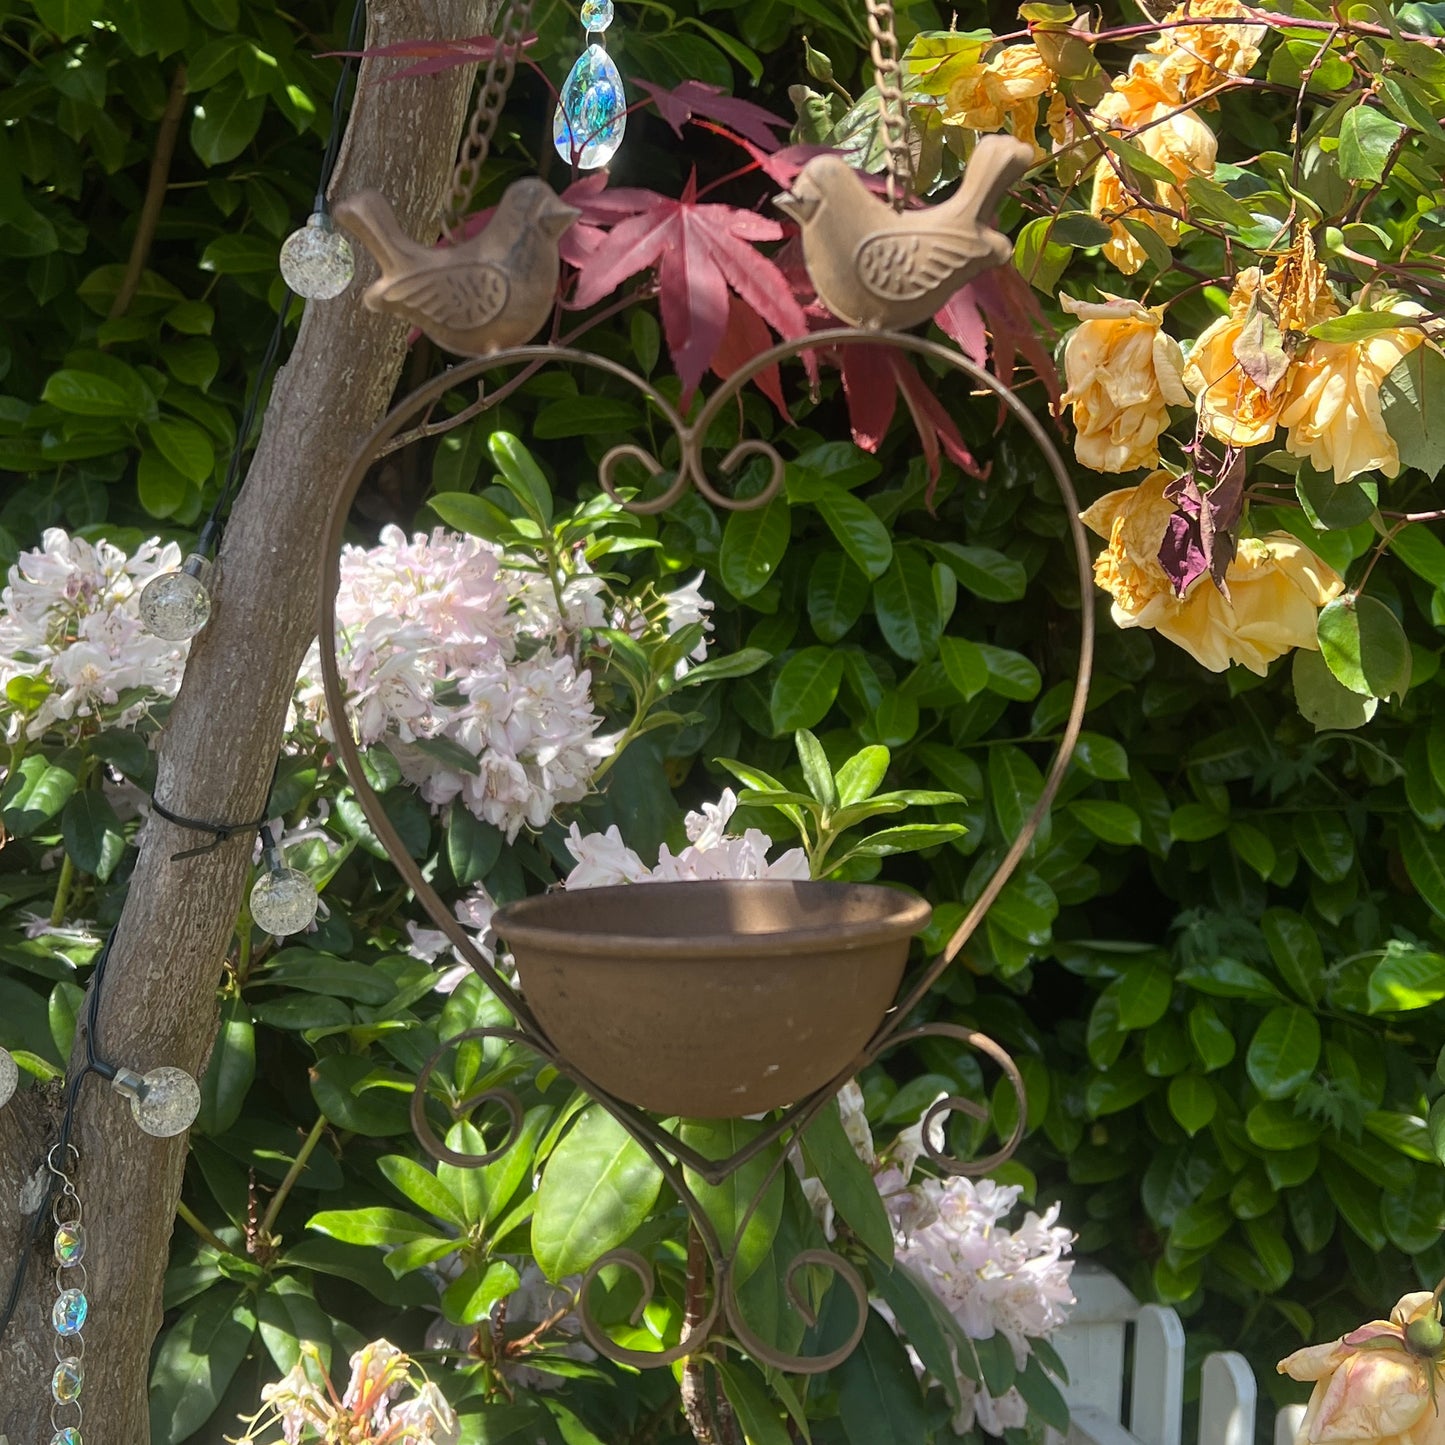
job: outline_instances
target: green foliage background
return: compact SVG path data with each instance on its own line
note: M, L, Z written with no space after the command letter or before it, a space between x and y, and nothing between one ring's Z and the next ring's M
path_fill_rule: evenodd
M1210 675L1149 634L1102 627L1098 676L1084 742L1051 822L931 1009L975 1023L1015 1051L1029 1083L1028 1139L1011 1174L1079 1231L1079 1250L1188 1316L1191 1349L1242 1348L1268 1381L1276 1357L1385 1311L1401 1291L1445 1274L1445 1130L1436 1060L1445 1036L1445 716L1438 681L1445 547L1419 527L1375 572L1371 593L1402 620L1413 647L1414 686L1363 732L1315 732L1298 714L1287 673ZM238 0L0 0L0 475L0 553L7 564L52 524L132 545L157 529L185 537L218 489L244 395L279 303L275 248L306 214L322 147L346 14ZM732 755L794 782L793 730L816 730L835 765L870 742L893 750L889 786L950 789L966 799L937 816L969 827L959 842L887 870L936 902L935 945L981 886L1036 796L1076 668L1079 604L1060 503L1038 458L950 380L936 383L990 474L982 485L947 469L933 505L912 430L900 425L874 460L850 446L835 376L813 403L799 384L790 428L755 394L746 419L791 458L786 496L726 520L693 497L643 534L658 547L607 559L637 576L707 571L721 650L762 649L767 667L706 692L702 720L639 743L588 822L616 822L644 857L726 780L712 759ZM186 1206L234 1255L179 1230L156 1373L156 1440L208 1438L294 1356L296 1337L416 1339L435 1291L413 1271L457 1243L435 1220L466 1230L477 1250L447 1309L464 1322L510 1284L497 1257L527 1224L531 1157L478 1185L412 1163L402 1092L435 1041L497 1014L469 985L437 1015L427 970L406 958L392 874L342 808L355 848L327 892L332 922L249 973L250 927L225 985L223 1024L187 1179ZM73 911L108 924L118 912L132 853L95 804L93 759L37 750L4 784L9 845L0 857L0 1042L58 1065L68 1049L87 955L20 932L18 907L50 904L39 855L60 842L81 875ZM699 77L791 114L786 87L802 81L805 31L853 88L864 34L858 5L685 0L621 7L613 45L625 73L669 85ZM405 457L362 497L355 533L437 522L427 496L489 488L488 434L511 430L531 446L563 502L593 495L600 452L646 424L634 396L584 376L538 378L483 422ZM503 901L555 876L557 837L503 852L495 839L441 831L402 789L387 796L454 889L482 877ZM910 1124L936 1093L984 1090L974 1062L932 1044L872 1072L865 1085L876 1128ZM134 301L110 317L170 85L183 63L191 94L155 243ZM739 153L698 131L683 145L653 116L636 121L615 176L676 195L692 163L722 175ZM481 201L548 158L544 90L522 77ZM315 1114L304 1093L339 1130L312 1153L275 1225L280 1244L245 1256L249 1169L268 1187L284 1177ZM1226 99L1221 160L1286 147L1294 100L1269 91ZM652 303L594 330L587 344L668 380ZM1439 227L1437 158L1380 200L1377 224ZM670 1381L607 1382L637 1440L667 1440ZM537 63L559 77L580 40L570 6L540 4ZM529 1141L538 1160L558 1144L563 1095L530 1079ZM342 785L303 759L277 787L287 813ZM1342 568L1375 543L1367 512L1314 545ZM112 741L105 759L145 786L150 755ZM581 1421L603 1387L580 1366L564 1397ZM1202 330L1220 299L1200 290L1171 313ZM1214 274L1224 267L1217 241L1195 237L1190 260ZM653 1226L642 1180L620 1238ZM1406 506L1428 494L1427 473L1409 472L1392 494ZM473 1074L520 1075L521 1064L493 1057L465 1065ZM471 1439L510 1440L506 1420L488 1414ZM1069 279L1116 284L1082 254ZM947 24L923 3L906 11L915 28ZM777 1218L808 1228L791 1188ZM187 1371L202 1356L214 1364L210 1393ZM1438 114L1445 77L1418 78ZM754 177L727 192L740 205L760 194ZM1159 277L1156 298L1189 284L1181 273ZM438 364L422 346L411 380ZM814 1439L844 1439L825 1418Z

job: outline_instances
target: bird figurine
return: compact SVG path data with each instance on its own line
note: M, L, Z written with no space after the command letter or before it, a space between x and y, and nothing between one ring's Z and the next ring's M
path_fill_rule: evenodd
M464 356L481 356L530 342L544 324L555 302L560 268L558 240L580 214L539 178L527 178L509 185L485 229L455 245L433 249L414 240L403 232L388 201L375 191L363 191L336 204L334 217L366 246L383 273L363 294L363 304L370 310L393 314L415 325L443 349Z
M1013 243L992 226L1001 199L1033 163L1033 148L1019 140L999 133L981 137L955 193L937 206L899 213L872 193L858 172L839 154L816 156L802 168L791 191L775 199L775 205L801 226L805 265L820 300L845 323L865 329L906 329L930 318L974 275L1010 260Z

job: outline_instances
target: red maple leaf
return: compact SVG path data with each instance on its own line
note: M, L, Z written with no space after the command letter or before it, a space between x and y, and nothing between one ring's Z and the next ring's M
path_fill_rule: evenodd
M772 130L790 128L793 123L751 102L730 96L716 87L690 78L671 90L640 78L635 83L648 94L663 120L681 137L683 124L700 116L721 122L739 135L747 138L766 151L777 151L779 143Z
M656 268L664 334L687 401L718 354L728 330L731 291L781 338L790 339L807 333L806 318L784 274L754 244L782 239L781 223L730 205L698 202L695 172L678 199L643 190L608 191L605 204L615 221L605 238L578 258L580 274L573 304L581 310L600 302L628 278L649 267ZM588 198L590 205L603 206L601 195Z
M1011 263L979 273L950 299L935 317L937 323L977 365L988 366L991 350L994 373L1004 386L1012 388L1019 357L1026 361L1045 388L1056 416L1061 406L1061 386L1048 344L1041 338L1053 335L1029 284Z
M447 40L414 39L354 51L344 50L319 53L318 58L370 58L374 57L414 59L417 63L393 72L385 77L386 81L437 74L449 69L489 62L498 42L491 34ZM538 38L537 34L529 34L521 41L524 49L534 46Z
M979 464L965 444L954 421L907 356L886 346L856 344L841 346L838 353L854 442L865 451L875 452L892 426L900 393L908 407L924 451L931 484L938 481L943 453L970 475L983 479L990 469Z

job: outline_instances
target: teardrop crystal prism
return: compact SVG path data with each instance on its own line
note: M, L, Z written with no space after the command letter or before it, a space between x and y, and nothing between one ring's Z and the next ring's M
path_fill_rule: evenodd
M77 1336L84 1327L88 1312L88 1302L83 1292L73 1289L66 1289L58 1295L52 1313L52 1324L56 1333L62 1336Z
M600 44L591 44L577 60L562 87L560 101L554 117L554 142L560 156L569 163L575 162L579 169L590 170L606 166L620 148L626 128L626 97L620 73L606 50Z
M53 1249L56 1263L65 1267L70 1267L80 1264L84 1256L86 1241L84 1227L78 1223L65 1223L58 1227L54 1238Z
M81 1432L78 1427L68 1426L59 1430L52 1436L51 1445L83 1445Z

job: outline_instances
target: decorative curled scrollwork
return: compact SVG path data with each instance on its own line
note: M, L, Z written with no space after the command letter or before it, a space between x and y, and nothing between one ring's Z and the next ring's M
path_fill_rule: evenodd
M494 1102L508 1115L507 1135L496 1148L475 1156L451 1149L437 1138L427 1117L427 1087L445 1052L461 1042L491 1038L524 1045L563 1073L618 1121L646 1152L682 1201L705 1246L712 1287L706 1308L679 1344L657 1352L628 1349L612 1341L590 1312L589 1288L610 1265L628 1269L643 1285L643 1309L656 1286L651 1264L625 1248L611 1252L588 1269L577 1305L584 1335L601 1355L636 1368L661 1368L697 1351L724 1320L735 1341L756 1358L790 1373L814 1374L835 1367L855 1348L867 1321L867 1290L856 1268L832 1250L804 1250L786 1268L786 1290L793 1307L812 1323L812 1310L798 1283L805 1269L823 1267L853 1295L859 1314L848 1341L824 1355L805 1359L781 1353L749 1327L737 1298L731 1266L739 1240L720 1241L685 1172L715 1185L808 1126L850 1077L891 1048L925 1037L948 1037L989 1055L1006 1074L1019 1102L1013 1135L986 1159L961 1161L930 1145L929 1136L949 1112L987 1117L977 1103L955 1096L938 1101L923 1118L924 1148L936 1167L949 1174L986 1174L1008 1158L1022 1137L1026 1107L1023 1079L1005 1049L972 1029L941 1023L906 1030L904 1023L960 952L1024 857L1058 792L1084 721L1094 645L1091 558L1069 472L1044 426L1012 391L954 349L915 335L841 328L778 344L732 374L687 422L646 380L606 357L549 344L517 347L460 364L423 386L394 410L360 448L333 502L322 585L320 661L338 753L360 806L395 867L434 923L513 1016L514 1026L473 1029L456 1037L426 1063L411 1104L411 1118L418 1137L431 1156L459 1167L479 1167L500 1158L520 1138L522 1103L506 1088L478 1090L453 1107L460 1113ZM673 506L691 488L725 511L765 506L784 487L785 461L767 440L743 437L720 459L718 474L733 477L753 458L767 462L767 483L746 497L729 496L710 478L704 456L709 442L744 384L783 361L847 345L889 346L961 374L999 403L1029 435L1047 462L1067 511L1082 599L1080 660L1067 722L1036 807L941 953L917 974L862 1054L824 1088L794 1104L724 1161L704 1158L651 1117L597 1086L556 1051L521 994L476 946L412 860L366 777L347 719L347 702L336 659L335 597L339 586L341 545L351 505L369 468L418 417L428 415L448 392L500 367L561 363L603 372L640 392L678 440L678 462L667 468L646 447L626 441L605 454L600 467L601 485L628 511L653 514ZM625 499L619 471L629 461L654 479L673 474L658 497ZM743 1219L749 1218L784 1164L781 1155ZM505 385L489 398L493 405L507 393Z
M821 1374L836 1367L851 1355L861 1339L866 1326L869 1306L867 1288L855 1267L835 1251L823 1249L809 1249L801 1252L790 1261L783 1275L788 1301L810 1327L817 1324L817 1315L797 1284L799 1273L810 1267L821 1267L833 1274L852 1294L856 1307L856 1320L845 1342L824 1354L804 1356L781 1351L764 1340L748 1325L743 1315L730 1270L725 1273L725 1313L732 1336L750 1357L788 1374Z
M951 1176L985 1177L1013 1156L1022 1140L1026 1124L1027 1092L1022 1075L1009 1052L988 1036L964 1026L939 1022L924 1025L890 1037L875 1049L873 1056L924 1038L949 1038L988 1056L999 1066L1014 1092L1016 1104L1015 1122L1009 1137L997 1151L982 1159L962 1161L931 1143L931 1137L950 1114L961 1113L985 1123L990 1116L989 1110L975 1101L961 1096L946 1096L935 1101L920 1120L921 1142L925 1154L935 1166Z
M453 1115L460 1118L484 1103L496 1103L504 1109L508 1118L507 1134L496 1148L479 1155L453 1150L437 1137L426 1115L427 1087L433 1074L445 1056L463 1043L495 1038L523 1045L553 1062L549 1051L539 1046L538 1041L517 1029L501 1027L480 1027L465 1031L449 1039L427 1059L419 1075L410 1105L410 1120L413 1131L424 1149L435 1159L462 1168L482 1167L498 1160L510 1150L520 1137L524 1121L523 1106L513 1091L500 1087L490 1087L470 1094L452 1106Z
M590 1287L602 1272L613 1266L624 1268L634 1275L642 1287L642 1297L632 1313L631 1322L634 1326L641 1322L643 1313L655 1295L655 1270L648 1260L634 1251L622 1248L609 1252L594 1263L585 1273L578 1295L577 1312L585 1340L600 1354L614 1362L640 1369L667 1367L699 1351L704 1340L712 1333L722 1309L721 1291L715 1285L707 1308L677 1344L660 1351L636 1350L616 1344L591 1314Z

